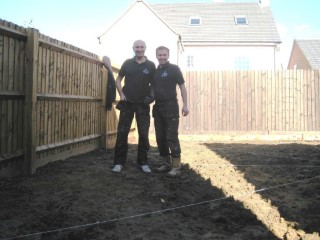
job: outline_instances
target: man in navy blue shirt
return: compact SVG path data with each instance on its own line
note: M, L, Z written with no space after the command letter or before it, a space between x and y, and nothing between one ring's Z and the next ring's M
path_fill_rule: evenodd
M182 115L187 116L189 112L187 101L187 93L183 76L180 68L176 65L172 64L168 61L169 55L169 48L161 46L156 49L156 54L159 64L157 68L151 84L152 88L152 95L154 95L155 103L153 107L153 115L156 134L156 140L160 155L162 158L162 165L154 170L157 172L167 172L167 177L175 177L180 175L181 161L181 152L180 143L178 138L179 118L179 107L177 97L176 85L179 86L183 103L182 110Z
M155 65L152 61L148 60L145 54L146 46L145 42L141 40L136 40L133 45L134 57L125 61L121 67L116 82L116 87L121 99L117 105L117 109L120 110L120 116L118 126L116 143L115 148L113 172L117 173L121 172L126 161L128 149L128 136L134 116L135 114L139 137L138 145L137 162L143 172L150 173L151 171L148 165L148 157L147 155L150 147L148 133L149 135L150 119L150 101L145 100L149 100L150 92L150 84L155 71ZM121 82L121 80L125 79L123 88Z

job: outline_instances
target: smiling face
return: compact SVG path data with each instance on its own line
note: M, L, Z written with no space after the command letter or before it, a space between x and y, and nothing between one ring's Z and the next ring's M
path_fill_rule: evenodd
M145 42L141 40L138 40L134 42L133 49L134 52L136 57L139 58L145 57L144 56L146 48L146 46Z
M167 49L161 48L159 49L157 49L156 56L158 60L158 61L161 66L166 64L168 61L169 55L169 51Z

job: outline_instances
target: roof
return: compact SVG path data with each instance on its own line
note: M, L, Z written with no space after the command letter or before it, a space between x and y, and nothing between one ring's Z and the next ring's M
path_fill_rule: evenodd
M296 43L300 48L304 55L308 61L312 69L320 69L320 39L314 39L302 40L298 40L296 39L295 41Z
M262 6L258 3L234 3L213 2L209 3L183 3L161 4L150 4L150 6L169 26L182 36L182 42L228 42L232 43L237 42L258 43L281 43L280 37L273 17L272 12L269 6ZM234 21L235 15L245 15L248 20L248 25L236 25ZM200 16L202 20L202 25L196 26L191 26L188 24L190 16Z
M136 0L136 2L129 7L122 15L119 19L112 24L103 34L98 37L98 39L104 35L113 27L135 6L135 4L142 4L147 8L161 21L175 34L180 35L169 25L159 16L157 14L150 6L151 5L146 4L143 0Z

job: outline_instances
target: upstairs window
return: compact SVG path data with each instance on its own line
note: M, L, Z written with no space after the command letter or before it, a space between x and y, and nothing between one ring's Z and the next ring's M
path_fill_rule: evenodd
M234 63L234 68L237 70L249 70L250 68L250 59L247 57L236 57Z
M189 20L189 25L194 26L198 26L202 25L202 18L198 16L193 16L195 17L190 17Z
M194 65L194 56L192 55L188 55L187 58L187 66L188 68L192 68Z
M248 23L247 16L243 15L236 15L234 18L234 20L236 25L248 25Z

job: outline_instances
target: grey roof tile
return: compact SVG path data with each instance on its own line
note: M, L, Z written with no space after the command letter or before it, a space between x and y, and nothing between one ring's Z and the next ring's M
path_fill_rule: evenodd
M164 4L152 4L150 6L162 19L178 33L181 35L184 42L188 41L205 42L249 42L280 43L281 41L270 7L262 7L257 3L222 3L215 2L211 3L186 3ZM234 20L234 15L246 15L249 23L248 25L235 25ZM189 26L188 21L190 16L201 16L202 20L202 26Z
M296 42L305 56L309 62L309 65L310 63L312 69L320 69L320 39L310 39L304 40L306 39L301 39L297 40L296 38Z

